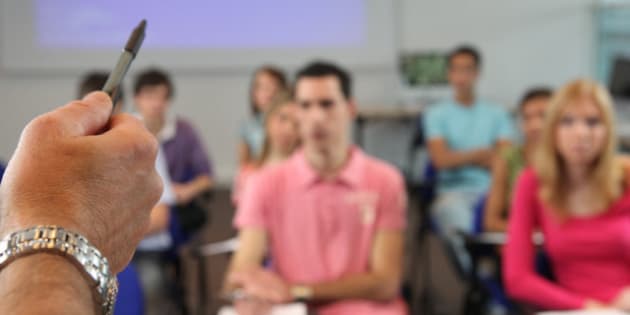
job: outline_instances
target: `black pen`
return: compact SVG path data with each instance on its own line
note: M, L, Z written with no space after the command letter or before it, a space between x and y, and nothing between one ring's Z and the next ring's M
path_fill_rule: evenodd
M146 20L143 19L137 27L132 32L121 54L115 67L109 76L102 90L108 94L111 98L114 106L115 107L120 95L119 90L120 85L129 68L131 63L137 54L143 42L145 36ZM115 108L114 107L111 112L113 113Z

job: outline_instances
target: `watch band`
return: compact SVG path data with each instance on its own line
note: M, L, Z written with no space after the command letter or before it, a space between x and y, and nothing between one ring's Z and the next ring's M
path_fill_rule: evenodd
M112 274L106 257L84 237L78 233L72 232L56 226L38 226L14 232L0 240L0 271L14 260L25 256L42 252L49 252L69 258L82 272L91 281L90 285L96 288L97 297L102 306L104 314L108 315L113 314L113 309L118 291L117 278Z
M311 287L303 285L296 285L290 288L290 293L294 300L300 302L306 302L312 299L313 291Z

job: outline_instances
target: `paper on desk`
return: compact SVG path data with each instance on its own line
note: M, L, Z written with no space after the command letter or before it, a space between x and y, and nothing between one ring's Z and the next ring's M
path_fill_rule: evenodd
M307 315L307 308L305 304L299 303L291 303L293 304L279 305L274 307L269 315ZM225 306L227 307L222 307L219 311L218 315L238 315L233 307ZM616 315L615 313L610 315Z
M559 311L543 312L536 314L539 315L626 315L628 314L617 310L579 310L577 311Z

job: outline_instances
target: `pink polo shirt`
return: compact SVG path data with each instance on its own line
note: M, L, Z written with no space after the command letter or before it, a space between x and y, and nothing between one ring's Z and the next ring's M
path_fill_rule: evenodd
M295 153L288 161L261 171L251 178L240 201L240 206L235 219L235 227L240 228L264 228L268 233L274 270L289 283L310 284L336 280L349 275L369 272L369 260L375 234L379 230L402 230L405 226L406 197L403 181L397 170L383 162L368 156L357 148L353 148L348 162L335 180L323 180L308 164L302 151ZM406 314L406 307L399 298L387 303L364 300L347 300L329 304L316 310L323 315L360 314L370 315Z

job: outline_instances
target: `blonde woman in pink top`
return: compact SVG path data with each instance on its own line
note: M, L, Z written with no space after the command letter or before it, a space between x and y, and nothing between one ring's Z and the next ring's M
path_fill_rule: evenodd
M576 80L561 88L553 97L548 110L538 155L533 162L533 167L524 171L519 178L515 189L508 232L508 241L504 257L504 280L509 294L516 299L546 309L574 309L611 308L630 311L630 175L627 160L617 154L617 138L615 132L613 106L607 91L597 83L587 80ZM534 265L535 247L532 243L532 233L539 230L544 236L544 250L549 255L556 280L550 281L536 274Z
M234 205L238 207L239 200L246 184L252 175L264 167L277 164L287 159L295 150L299 144L298 126L295 106L287 92L281 92L274 97L264 119L265 135L261 156L254 162L243 165L239 170L234 182L234 186L232 192L232 200Z

